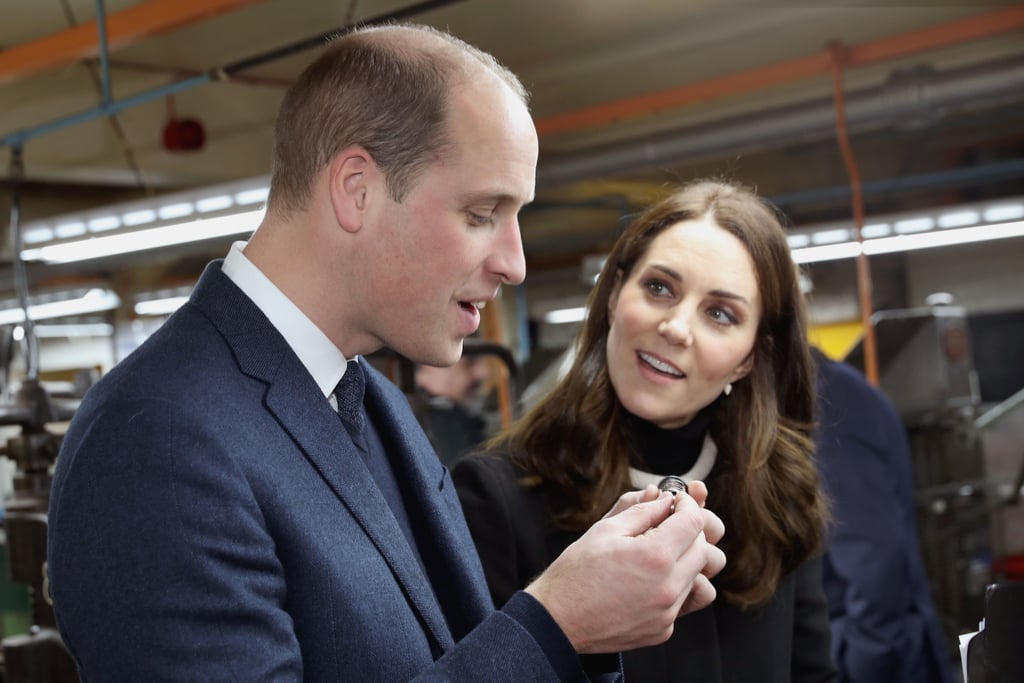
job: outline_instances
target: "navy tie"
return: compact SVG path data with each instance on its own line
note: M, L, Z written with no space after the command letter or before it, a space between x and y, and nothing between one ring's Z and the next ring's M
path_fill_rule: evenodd
M361 433L363 424L363 400L365 388L365 379L362 368L356 360L348 362L345 373L339 382L334 392L338 405L338 411L339 415L348 428L356 434Z

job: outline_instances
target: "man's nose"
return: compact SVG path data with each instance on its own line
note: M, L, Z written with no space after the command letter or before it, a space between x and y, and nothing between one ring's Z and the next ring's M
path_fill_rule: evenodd
M513 285L521 284L524 280L526 275L525 258L518 218L514 217L503 229L495 245L494 253L491 259L490 270L499 275L503 283Z

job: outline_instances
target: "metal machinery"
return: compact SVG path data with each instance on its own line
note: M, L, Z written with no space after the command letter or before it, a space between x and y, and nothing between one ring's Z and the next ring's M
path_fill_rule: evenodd
M987 481L994 502L992 536L995 553L993 568L996 578L1014 581L1024 581L1024 505L1021 500L1024 495L1024 388L1012 396L983 412L974 424L984 452Z
M985 589L993 580L995 511L1003 502L987 477L983 447L976 424L982 408L972 354L971 338L965 309L956 306L942 305L926 308L878 312L873 316L878 352L880 387L896 405L904 423L911 443L920 544L937 609L949 642L955 643L957 634L976 630L984 612ZM863 369L863 346L857 345L845 360Z
M70 419L77 404L62 402L47 391L38 377L38 344L28 306L28 278L20 256L22 245L19 189L23 171L21 147L14 147L11 156L12 193L10 227L15 283L25 320L20 327L25 358L25 375L16 386L11 382L10 369L17 345L12 327L3 328L0 337L0 426L16 426L20 431L8 438L0 453L14 462L13 495L4 504L4 528L9 580L27 585L31 612L29 632L4 638L2 642L2 675L6 683L60 683L78 680L76 668L56 629L54 614L48 599L46 564L47 517L52 467L56 460L62 437L48 428L50 424Z
M3 679L9 683L24 681L77 681L76 669L57 632L52 608L49 602L45 576L47 515L52 467L59 451L61 436L48 429L48 424L69 420L74 411L74 403L51 396L36 378L26 378L10 391L4 386L4 398L0 402L0 425L19 427L19 433L8 438L0 453L14 463L13 494L5 503L4 524L9 580L28 586L31 625L27 634L12 635L3 639Z

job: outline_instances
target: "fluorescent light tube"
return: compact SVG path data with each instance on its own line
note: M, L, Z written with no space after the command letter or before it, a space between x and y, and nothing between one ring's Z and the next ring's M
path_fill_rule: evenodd
M1010 221L1024 218L1024 205L1018 204L1004 205L991 207L984 212L985 221L993 223L1006 221Z
M168 315L174 312L188 301L189 296L176 296L142 301L138 301L134 306L134 310L137 315Z
M986 225L907 235L896 236L868 241L864 243L864 252L869 255L936 247L1024 236L1024 220L994 225Z
M944 229L971 226L977 224L980 220L979 212L972 210L953 212L941 215L938 219L938 224L940 228Z
M240 205L246 205L264 202L269 196L269 187L264 187L240 192L235 195L235 201Z
M36 337L41 338L91 337L109 337L113 335L113 325L106 323L85 323L75 324L38 324L33 326L33 332Z
M56 225L55 232L60 239L78 236L86 233L86 226L84 222L78 221L64 223Z
M23 231L22 238L23 243L28 244L50 241L55 237L53 230L47 226L37 226Z
M572 307L574 308L559 309L550 311L544 314L543 318L544 322L555 324L570 323L584 321L586 314L586 307Z
M226 195L219 195L212 197L204 198L196 201L196 207L199 212L205 213L224 210L232 206L233 202L230 196Z
M796 233L798 234L791 234L787 236L787 241L791 249L795 249L805 247L810 244L810 236L807 234Z
M824 230L816 232L811 235L811 242L816 245L820 245L840 243L850 238L850 231L846 229L832 229L830 230Z
M104 216L97 218L91 219L88 223L90 231L106 231L115 229L121 227L121 220L116 216Z
M864 239L870 239L887 236L891 233L891 226L887 223L877 223L863 226L861 230L861 237Z
M102 312L117 308L120 304L120 300L114 292L98 288L94 288L85 293L82 297L41 303L28 306L28 314L30 319L37 320ZM24 322L25 318L24 311L19 307L4 310L0 310L0 324L16 324Z
M844 243L816 246L790 250L794 261L799 264L857 257L861 252L861 245L856 242L846 242Z
M250 233L256 229L265 211L260 209L243 213L196 220L180 224L165 225L159 227L96 237L23 250L21 256L24 261L43 261L49 263L69 263L220 237Z
M157 214L161 220L171 220L184 217L193 213L194 207L191 202L180 202L161 207L157 209Z
M930 217L915 218L897 221L895 224L895 231L900 234L915 233L930 230L934 227L935 221Z
M127 213L122 216L122 220L125 226L132 227L149 223L155 222L157 218L156 211L149 209L144 209Z

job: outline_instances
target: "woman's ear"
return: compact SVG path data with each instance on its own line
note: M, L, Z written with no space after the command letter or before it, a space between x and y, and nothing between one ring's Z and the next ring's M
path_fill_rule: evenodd
M614 321L614 314L623 281L624 274L621 268L616 271L615 280L612 286L608 301L608 310L607 310L609 325Z
M328 181L331 204L338 225L348 232L356 232L362 227L370 195L370 186L379 171L368 151L357 146L347 148L336 155L330 164Z
M731 376L730 382L734 382L747 376L753 370L755 363L755 355L756 347L748 353L748 354L740 364L734 371Z

